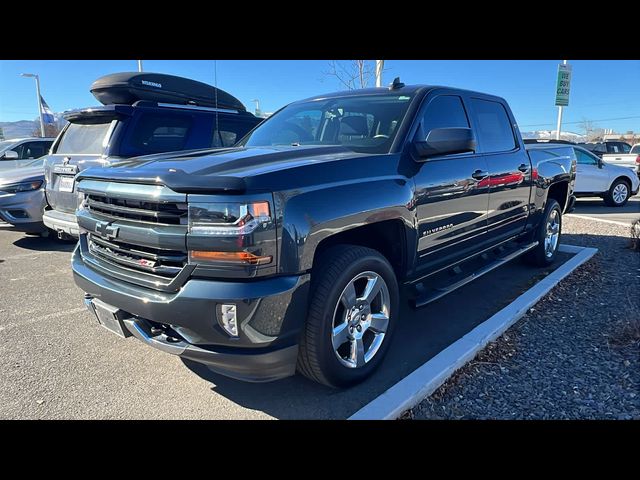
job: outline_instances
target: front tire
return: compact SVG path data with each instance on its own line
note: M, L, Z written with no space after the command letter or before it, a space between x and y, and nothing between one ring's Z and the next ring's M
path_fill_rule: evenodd
M629 199L630 195L630 187L629 183L622 179L617 179L611 186L603 198L606 205L613 207L621 207L625 205Z
M541 222L537 228L534 240L538 240L538 245L526 254L525 259L531 264L542 267L550 265L554 262L557 256L557 252L560 241L562 225L562 210L558 202L554 199L548 199Z
M312 274L311 297L308 317L301 339L298 360L298 368L301 373L312 380L333 387L347 387L363 381L379 367L388 349L395 326L399 303L399 289L395 274L387 259L375 250L361 246L341 245L328 249L317 261L316 271Z

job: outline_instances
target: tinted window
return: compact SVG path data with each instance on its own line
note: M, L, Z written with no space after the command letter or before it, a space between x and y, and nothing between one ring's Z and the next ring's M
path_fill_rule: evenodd
M50 147L51 143L43 142L30 142L23 145L22 157L20 158L27 159L36 159L41 157L47 154Z
M513 133L507 113L503 105L496 102L477 99L472 99L471 102L473 106L478 127L478 132L477 132L481 147L484 152L499 152L512 150L516 147Z
M184 149L192 123L192 118L189 116L160 113L145 113L139 117L129 138L130 146L137 150L136 154L145 154L156 153L180 150Z
M422 130L419 134L422 140L426 140L428 133L435 128L450 128L454 127L465 128L469 128L469 123L461 98L457 96L439 96L432 100L428 105L422 120Z
M577 162L578 164L589 165L595 165L598 163L598 159L592 155L578 149L575 149L576 156L577 158Z
M219 124L219 128L216 128L216 120L214 120L214 129L213 127L211 146L216 148L223 147L230 147L236 144L254 125L254 123L248 121L244 121L222 117L218 117L217 121Z
M640 145L637 145L633 146L630 152L631 153L640 154Z
M62 137L56 150L57 154L103 154L103 142L110 127L110 123L83 124L77 123L70 123Z
M263 122L247 137L241 143L246 146L290 146L313 145L341 145L358 152L371 153L388 153L412 99L410 95L399 95L395 93L371 95L357 95L308 101L289 105Z

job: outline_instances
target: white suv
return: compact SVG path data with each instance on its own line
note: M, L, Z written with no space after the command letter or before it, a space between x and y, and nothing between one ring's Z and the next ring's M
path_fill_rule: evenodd
M599 196L603 198L605 203L610 206L619 207L624 206L630 197L638 193L640 181L637 174L629 168L608 163L593 153L579 146L573 146L577 159L577 169L574 193L577 197Z

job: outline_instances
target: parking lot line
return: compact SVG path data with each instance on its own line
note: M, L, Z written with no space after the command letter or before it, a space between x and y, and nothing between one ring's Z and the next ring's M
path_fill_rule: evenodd
M518 297L510 304L455 342L352 415L348 420L377 420L398 418L402 413L416 405L431 394L450 377L453 373L475 357L488 343L494 340L516 322L534 305L556 285L578 267L590 259L598 250L594 248L586 248L569 245L560 245L559 251L576 254L573 257L531 288Z
M86 307L78 307L75 308L58 312L55 312L27 320L23 322L15 323L9 323L4 326L0 325L0 331L8 330L16 327L28 325L33 323L37 323L46 320L56 318L60 318L69 315L86 311ZM25 315L28 315L28 312L25 312Z

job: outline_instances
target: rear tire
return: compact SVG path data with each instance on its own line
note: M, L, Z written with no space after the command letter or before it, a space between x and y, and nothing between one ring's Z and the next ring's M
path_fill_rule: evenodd
M309 379L335 388L351 386L364 380L379 367L388 349L395 327L399 303L399 290L395 272L386 258L375 250L360 246L341 245L328 249L316 262L317 266L312 274L309 312L299 347L298 370Z
M548 199L544 212L543 217L535 233L534 240L538 240L538 245L524 255L527 262L536 266L544 267L553 263L557 256L557 250L561 240L562 218L562 210L558 202L554 199Z
M629 183L623 179L618 179L612 184L610 188L607 192L603 197L605 204L611 207L621 207L625 205L630 197L630 192L631 188Z

